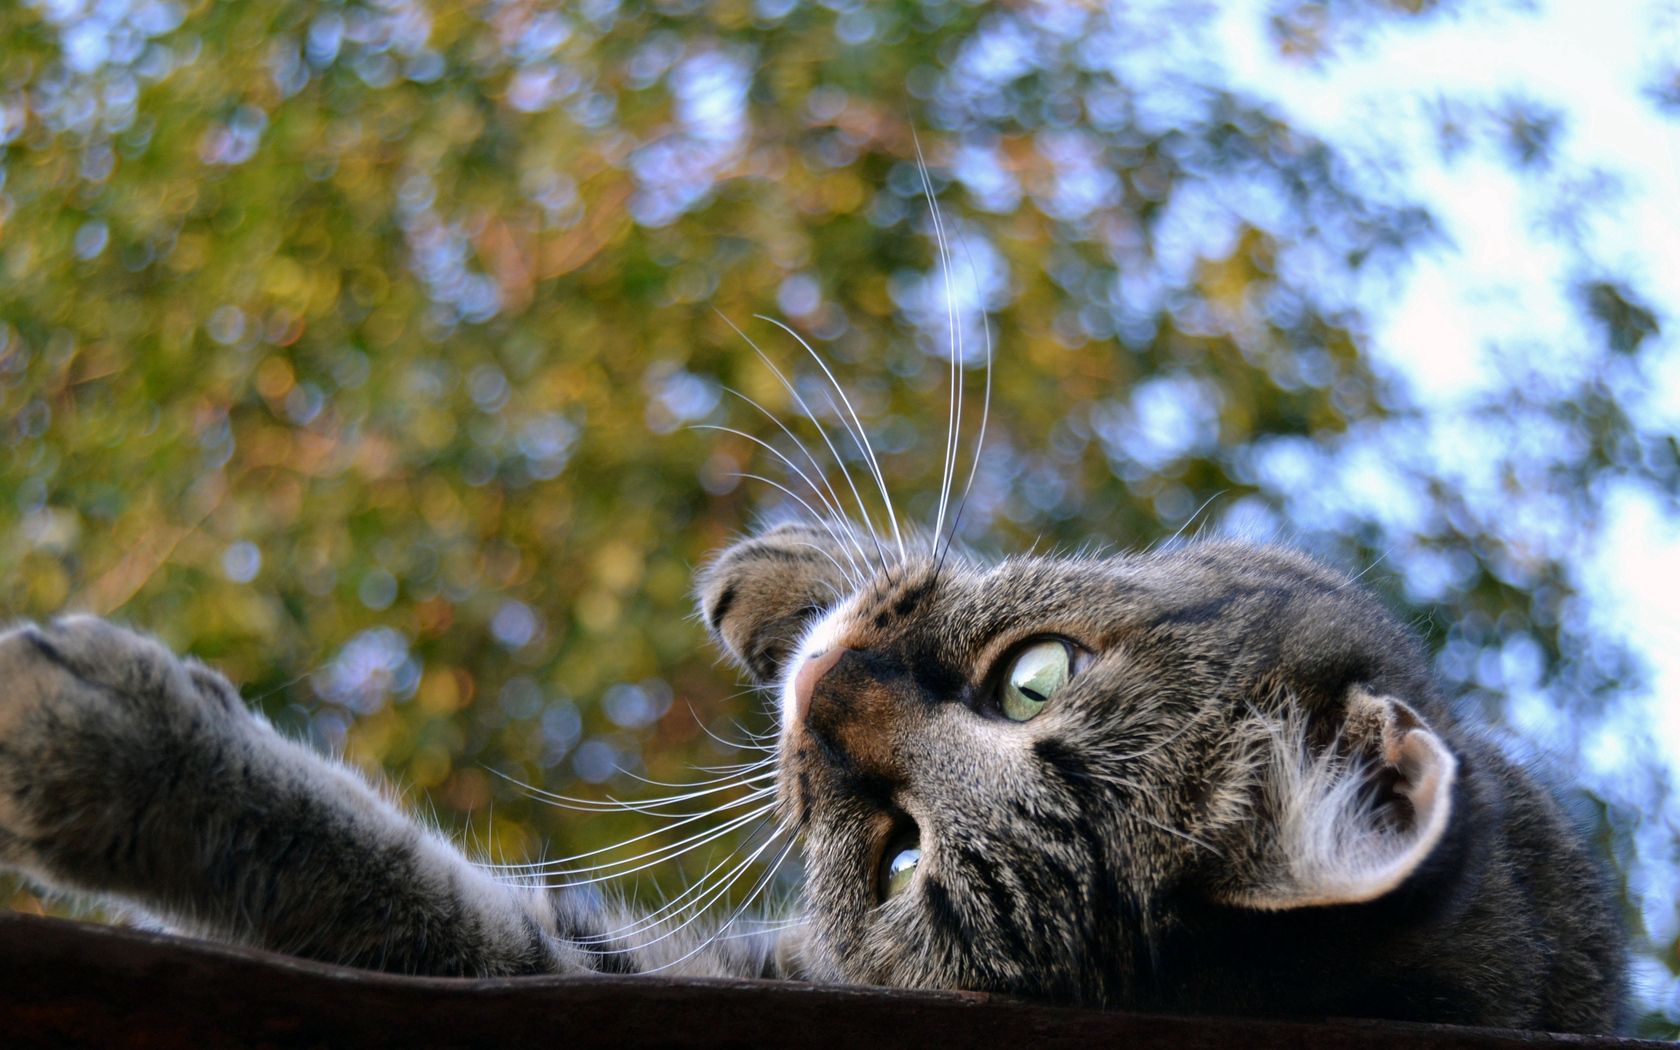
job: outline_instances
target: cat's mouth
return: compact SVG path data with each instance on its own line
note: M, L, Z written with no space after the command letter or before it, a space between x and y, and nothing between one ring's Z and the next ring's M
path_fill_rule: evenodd
M897 813L881 843L879 859L876 865L876 897L878 903L884 903L907 891L914 885L921 861L921 842L919 828L907 814Z

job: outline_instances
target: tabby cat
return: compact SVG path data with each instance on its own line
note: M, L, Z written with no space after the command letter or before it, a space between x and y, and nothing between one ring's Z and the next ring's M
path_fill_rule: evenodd
M1012 557L991 564L927 539L882 545L831 524L783 524L731 546L699 576L700 614L723 649L779 699L781 727L771 782L779 819L805 846L804 922L711 930L623 913L580 891L545 891L488 873L349 769L273 731L215 671L115 625L83 616L18 627L0 637L0 862L52 888L117 898L179 930L318 959L405 973L472 975L652 971L990 990L1070 1003L1160 1011L1303 1017L1349 1015L1592 1032L1613 1029L1623 1019L1624 951L1604 878L1553 796L1451 713L1413 639L1352 581L1290 551L1218 541L1110 557Z

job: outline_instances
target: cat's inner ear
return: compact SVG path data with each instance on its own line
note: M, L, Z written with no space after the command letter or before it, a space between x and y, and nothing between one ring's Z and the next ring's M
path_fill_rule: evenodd
M1342 726L1329 746L1314 751L1299 732L1276 733L1267 784L1272 822L1255 870L1228 899L1229 903L1269 910L1358 903L1373 900L1398 887L1424 863L1443 837L1452 814L1457 761L1445 744L1416 711L1401 701L1351 689Z
M812 622L847 596L852 588L845 568L857 558L840 547L825 528L788 523L732 545L697 575L697 610L718 646L760 684L775 683Z

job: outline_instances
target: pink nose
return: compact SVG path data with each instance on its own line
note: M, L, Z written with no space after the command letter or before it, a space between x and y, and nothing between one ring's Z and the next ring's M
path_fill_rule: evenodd
M801 723L805 720L815 686L834 666L848 649L837 647L815 654L808 658L798 671L794 680L794 720Z

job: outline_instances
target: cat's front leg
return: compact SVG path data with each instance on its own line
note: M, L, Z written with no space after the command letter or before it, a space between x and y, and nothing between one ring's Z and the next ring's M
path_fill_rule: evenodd
M336 962L406 972L483 975L591 970L590 959L565 938L551 899L494 881L467 861L443 837L415 823L350 770L284 738L246 708L233 688L213 670L173 655L155 641L92 618L75 617L0 633L0 866L18 869L53 888L118 897L191 932Z

